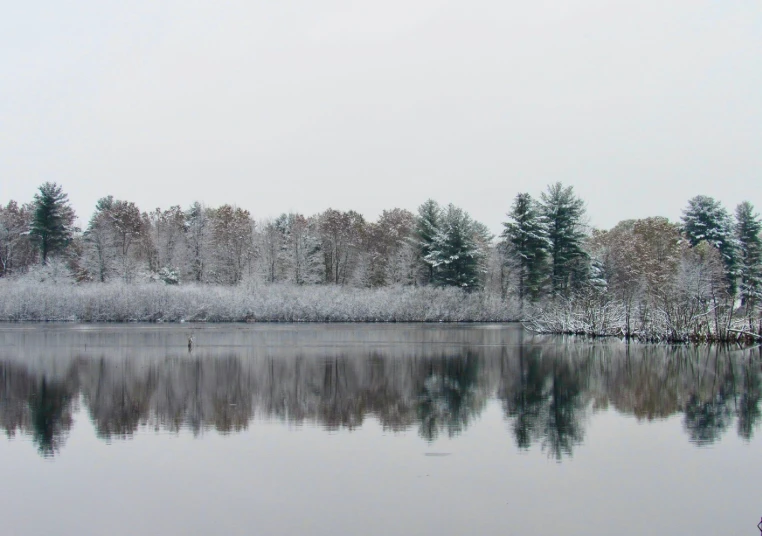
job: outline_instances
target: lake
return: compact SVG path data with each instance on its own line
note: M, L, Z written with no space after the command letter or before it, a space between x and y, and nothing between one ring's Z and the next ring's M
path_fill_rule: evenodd
M3 535L145 534L582 535L755 535L762 510L762 442L759 436L762 359L759 348L626 344L620 341L532 335L515 324L286 324L162 325L0 324L0 457L3 461L0 509Z

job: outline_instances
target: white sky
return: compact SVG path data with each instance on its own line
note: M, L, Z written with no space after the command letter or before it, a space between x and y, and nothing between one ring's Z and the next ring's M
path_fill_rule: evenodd
M253 1L133 0L129 2L6 1L0 21L0 201L29 201L42 181L60 182L84 223L98 198L107 195L134 201L144 210L200 201L213 206L228 202L249 209L256 219L291 210L312 214L330 207L357 210L373 220L384 208L415 208L428 197L462 206L497 233L518 191L538 195L550 181L571 184L587 202L592 225L608 228L621 219L661 215L677 219L688 198L698 194L716 196L731 210L743 199L762 207L762 3L758 0L517 0Z

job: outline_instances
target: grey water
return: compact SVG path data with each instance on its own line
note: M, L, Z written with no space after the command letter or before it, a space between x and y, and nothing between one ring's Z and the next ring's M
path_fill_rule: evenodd
M257 534L467 535L472 534L591 535L755 535L762 510L762 441L759 433L762 361L759 348L642 345L528 334L518 325L446 324L57 325L1 324L0 329L0 475L0 533L12 535Z

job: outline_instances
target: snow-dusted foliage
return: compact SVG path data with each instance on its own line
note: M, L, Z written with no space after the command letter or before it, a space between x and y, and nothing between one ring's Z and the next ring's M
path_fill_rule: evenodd
M365 220L362 215L354 211L343 212L329 208L319 216L318 225L321 242L321 249L324 260L326 282L345 285L352 282L355 278L355 270L362 264L363 250L362 246L365 238Z
M248 211L231 205L226 204L210 211L211 235L211 254L209 263L208 276L209 280L216 283L235 285L251 272L252 267L251 262L255 255L254 230L255 226Z
M416 218L415 231L411 240L416 250L420 272L419 281L423 284L434 284L435 280L435 269L433 264L425 261L432 254L434 247L434 241L439 229L442 211L437 202L432 199L429 199L418 207L418 213Z
M46 263L49 256L63 252L71 242L74 230L74 223L76 216L70 205L67 194L63 192L62 187L55 183L47 182L39 187L38 192L34 195L33 210L29 230L29 235L33 243L38 247L42 263Z
M373 222L356 212L331 209L312 216L291 213L257 223L246 209L227 204L214 208L195 203L185 210L178 206L143 213L132 201L101 197L83 233L70 226L73 216L61 187L47 182L31 204L18 206L13 200L0 208L0 303L6 319L21 320L288 320L367 321L524 319L540 330L615 335L653 340L727 339L739 330L751 337L762 337L762 223L749 202L738 206L734 224L721 204L706 195L690 199L680 227L663 218L623 221L609 231L589 229L585 223L585 205L570 185L550 184L537 202L526 192L516 196L501 240L496 243L488 228L451 203L444 207L429 198L414 214L401 208L386 210Z
M65 261L59 257L51 257L46 264L38 264L33 266L25 273L13 279L7 279L8 283L12 282L19 285L33 285L37 284L61 286L62 285L73 285L76 281L74 275Z
M206 274L209 263L208 257L211 246L210 242L211 230L209 211L196 201L184 214L184 226L185 260L184 264L187 276L187 280L199 283L206 280Z
M317 218L309 218L297 213L290 213L281 217L285 236L283 258L286 276L284 280L298 285L319 283L325 280L325 269L322 257L321 242L319 235L319 223Z
M375 289L365 289L329 285L313 286L285 284L253 284L242 286L200 285L168 285L160 283L122 283L63 285L41 278L0 279L0 321L79 321L83 322L184 321L223 322L253 321L274 322L411 322L509 321L518 319L516 305L485 293L468 293L456 288L415 287L394 286Z
M720 252L725 268L726 276L732 292L735 293L736 287L738 244L734 235L733 223L725 208L717 201L711 197L699 195L690 199L682 217L683 232L693 247L703 241L710 244Z
M735 340L741 338L756 337L755 333L745 332L745 319L734 316L733 297L725 280L720 253L705 241L692 248L678 241L672 245L658 270L648 269L648 262L637 263L637 258L648 257L652 251L637 244L630 252L608 261L608 270L611 283L611 291L603 292L590 288L569 298L558 296L536 308L527 323L531 330L542 332L584 334L596 336L618 336L642 340L678 342L710 340ZM667 235L665 242L669 243L670 228L662 228ZM661 222L644 222L648 225Z
M578 289L586 282L589 266L587 253L583 247L586 236L583 227L585 212L584 202L576 196L572 186L566 186L558 182L548 186L547 191L541 193L542 211L547 227L547 235L550 245L548 250L551 266L551 283L554 292L560 292L566 294L572 290Z
M485 243L491 238L487 236L484 226L475 221L463 210L451 204L441 213L439 225L429 246L429 252L423 260L432 267L434 278L434 283L440 285L453 286L465 289L480 288L484 271L483 260L487 254L484 248Z
M515 269L517 277L516 288L520 302L529 299L536 301L539 297L547 280L547 265L548 251L552 245L548 237L548 223L538 203L527 193L519 193L515 199L509 217L509 221L505 222L503 236L510 255L514 259Z
M367 224L365 238L367 254L365 256L365 278L366 286L376 287L397 284L412 284L415 280L415 251L411 239L416 223L416 218L411 212L401 209L383 210L377 222Z
M86 246L85 266L94 280L102 282L117 279L127 282L133 281L139 273L149 268L154 249L151 239L149 217L141 213L135 203L122 200L115 200L111 195L97 201L96 210L89 223L84 235Z
M33 209L30 205L19 206L15 201L9 201L6 206L0 206L0 276L8 276L15 272L24 270L37 261L37 251L29 237L29 232Z
M750 202L743 202L736 208L736 219L735 232L738 245L738 268L740 284L740 296L750 321L753 319L755 311L762 303L762 239L759 235L762 231L762 223Z

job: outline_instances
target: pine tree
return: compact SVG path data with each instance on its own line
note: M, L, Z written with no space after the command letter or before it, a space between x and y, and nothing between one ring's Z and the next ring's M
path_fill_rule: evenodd
M195 281L200 282L204 281L206 275L207 261L211 230L209 211L198 202L194 202L185 213L185 229L187 253L187 259L190 278Z
M547 192L541 193L542 205L542 212L547 222L551 268L551 278L553 291L564 293L584 283L589 271L589 257L582 247L586 236L582 230L582 221L585 214L584 202L574 194L572 186L564 187L561 182L548 186Z
M68 201L68 195L63 192L61 187L55 183L47 182L39 187L39 192L35 194L33 204L34 212L30 229L30 237L40 250L42 263L46 265L48 256L63 252L71 242L74 229L73 224L76 216Z
M84 235L85 242L89 247L89 270L98 281L105 282L114 268L114 251L112 223L110 213L114 203L113 196L108 196L97 200L95 211L90 220Z
M469 215L465 211L450 204L442 215L438 231L433 239L430 252L424 259L434 270L434 283L443 286L455 286L469 290L478 288L480 281L480 271L481 259L484 253L477 242L477 235L479 229Z
M551 245L548 236L547 224L536 201L527 193L521 193L516 196L511 211L508 215L509 221L503 224L505 228L503 234L508 246L508 254L516 260L519 278L518 285L519 298L521 303L528 298L534 300L538 298L546 279L548 250Z
M699 195L689 200L688 206L683 212L682 220L684 233L693 247L704 241L718 249L724 265L729 292L733 295L737 292L736 280L737 262L737 245L733 231L733 225L729 215L721 203L708 196Z
M426 268L425 284L434 284L435 278L436 267L430 262L425 260L430 257L433 250L435 238L439 231L440 222L442 210L436 201L429 199L418 207L418 215L416 219L415 237L414 241L418 249L418 254L423 261Z
M760 235L762 224L759 215L754 213L754 208L751 203L745 201L736 208L736 218L735 233L738 244L738 260L740 280L740 291L742 303L752 310L762 296L762 239Z

